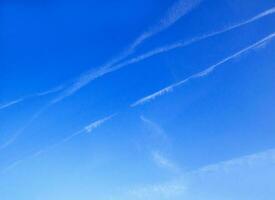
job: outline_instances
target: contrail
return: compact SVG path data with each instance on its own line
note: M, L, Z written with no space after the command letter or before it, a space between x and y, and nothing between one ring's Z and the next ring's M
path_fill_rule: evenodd
M204 77L211 73L219 66L237 57L242 55L247 52L260 46L261 45L266 43L272 40L275 36L275 32L255 43L247 47L228 57L209 67L204 70L194 74L179 82L175 83L148 96L144 97L130 105L132 107L138 106L151 101L158 97L170 92L177 87L178 87L190 81L191 80Z
M195 191L199 191L197 186L204 187L207 183L211 185L214 182L208 182L212 176L215 180L215 185L217 182L216 178L218 173L221 178L221 173L225 173L227 178L233 171L233 177L236 172L243 174L245 174L245 170L248 170L250 174L252 169L254 168L258 170L259 165L262 169L267 166L270 167L274 167L275 161L275 149L271 149L244 156L238 157L232 159L201 167L201 168L190 171L185 171L178 174L173 179L168 182L161 182L153 184L149 184L141 186L128 190L126 194L128 195L126 199L160 199L159 197L165 196L165 199L180 199L190 199L189 195L194 193L193 187ZM258 171L257 175L262 175L262 171ZM223 177L222 181L224 184L227 180ZM194 199L195 196L191 195L191 199ZM233 180L238 180L239 176L238 178ZM203 199L209 199L208 197Z
M179 41L172 44L161 47L159 47L148 52L130 59L120 63L104 71L104 73L100 73L103 75L111 72L116 71L126 66L137 63L144 60L157 55L170 51L175 49L184 47L203 40L221 34L225 33L238 28L242 26L246 25L262 18L275 13L275 7L274 7L259 14L249 19L244 21L227 27L223 29L198 36L185 41Z
M6 141L5 143L0 145L0 150L4 149L11 145L22 133L23 132L40 116L44 111L48 109L49 106L45 106L43 107L31 117L31 119L21 128L13 134L11 138Z
M0 104L0 110L7 108L22 102L27 100L30 99L37 97L39 97L51 94L56 93L60 91L65 87L63 86L59 86L54 88L43 92L39 92L34 94L28 95L24 97L19 98L15 100L2 104Z
M10 145L29 127L37 118L51 106L52 105L48 104L46 105L36 112L24 126L15 132L16 133L12 135L10 139L8 139L5 143L0 145L0 150L7 148ZM28 99L39 97L47 95L58 92L64 88L64 86L59 86L52 89L42 92L27 96L22 98L3 105L4 106L0 106L0 110L11 106L19 103Z
M275 163L275 148L260 152L240 157L234 158L233 159L220 162L213 164L207 165L199 168L199 169L189 172L191 175L191 173L194 174L209 173L219 171L227 171L232 168L238 166L245 166L245 165L249 166L254 164L257 163L269 161L270 162Z
M0 105L0 110L3 109L7 108L14 105L19 103L25 100L25 98L19 98L19 99L11 101L7 103L3 104Z
M86 133L90 133L102 125L106 122L110 120L115 116L118 114L114 114L101 119L100 119L91 123L80 130L79 130L72 134L64 138L60 141L47 147L40 150L22 159L17 160L12 163L7 167L0 172L5 173L8 171L12 169L26 160L31 159L32 159L55 148L71 140L77 136Z
M67 88L62 94L52 101L52 104L56 103L73 94L88 84L92 81L114 70L110 69L116 64L126 58L134 52L136 48L142 44L146 40L163 31L171 26L177 22L181 18L192 10L199 5L202 0L179 0L170 7L165 15L161 18L159 22L153 26L147 31L143 33L138 37L129 45L127 49L110 61L99 67L95 69L92 69L81 76L73 83L71 87Z
M118 63L130 55L131 55L135 48L148 38L155 34L144 33L133 42L128 49L119 56L102 66L96 69L93 69L84 74L78 79L74 83L72 86L66 89L56 98L50 102L50 106L56 103L73 94L83 87L88 84L92 81L98 78L107 74L118 70L124 67L141 61L149 58L153 56L173 50L179 48L187 46L205 39L224 33L248 24L267 16L274 14L275 10L275 7L267 10L249 19L231 26L227 27L223 29L192 38L186 41L180 41L172 44L157 48L148 52L133 58L120 63ZM17 101L11 102L10 101L11 105L6 104L7 106L0 106L1 111L1 107L5 108L12 105L20 102L24 100L18 99L21 101L15 102ZM171 88L167 87L166 90L162 90L161 92L165 93ZM175 23L175 20L170 20L171 24ZM200 1L199 1L193 5L197 5ZM162 27L169 27L167 26L162 25ZM154 33L153 29L150 31Z
M118 64L115 64L131 54L132 50L128 50L126 54L115 61L113 61L104 66L97 69L93 69L89 71L89 72L85 74L73 84L73 86L66 90L63 94L53 101L53 104L61 100L66 97L71 95L86 85L93 80L112 72L116 71L124 67L141 61L149 58L156 55L170 51L175 49L184 47L200 41L220 34L228 32L232 30L256 21L264 17L271 15L275 13L275 7L267 10L249 19L244 21L227 27L220 30L201 35L190 39L186 41L180 41L172 44L157 48L148 52L125 61ZM143 41L148 37L147 35L152 36L155 31L151 31L150 34L144 34L135 41L130 49L134 49ZM162 25L161 27L170 27L168 26ZM167 24L172 24L172 20Z
M107 121L108 121L113 118L113 117L117 115L118 114L115 114L111 115L102 119L96 121L88 125L83 129L88 133L92 132L92 131L100 126Z
M161 18L160 22L151 28L147 31L143 33L132 42L127 49L114 58L103 65L95 69L92 69L81 76L69 87L61 92L61 94L54 99L40 111L32 117L30 121L13 136L10 140L0 147L0 149L5 148L15 141L16 139L35 119L47 109L44 108L48 108L56 103L73 94L92 81L110 72L112 69L111 67L126 58L134 52L136 48L140 45L146 40L171 26L175 23L182 17L189 12L198 5L203 0L179 0L170 7L165 15Z

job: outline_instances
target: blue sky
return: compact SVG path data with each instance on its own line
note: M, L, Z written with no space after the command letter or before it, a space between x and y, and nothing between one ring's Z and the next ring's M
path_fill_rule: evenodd
M274 57L275 47L275 0L269 0L165 0L113 1L59 0L23 1L0 1L1 12L0 81L0 200L88 200L92 199L107 200L163 200L214 200L218 199L231 200L271 200L274 196L275 135L274 81L275 67Z

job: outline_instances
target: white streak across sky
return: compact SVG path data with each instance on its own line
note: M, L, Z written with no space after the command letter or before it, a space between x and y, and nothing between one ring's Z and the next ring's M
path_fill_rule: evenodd
M182 41L176 42L172 44L161 47L156 48L148 52L125 61L118 64L117 63L125 58L130 55L133 50L146 39L154 35L164 29L172 25L189 10L199 3L200 1L192 2L195 4L191 4L183 1L179 1L172 6L167 13L163 18L160 23L159 28L153 28L149 31L144 33L133 42L130 46L127 51L122 54L123 56L118 57L107 63L110 63L103 66L106 67L101 67L97 69L93 69L81 76L75 84L69 89L65 90L64 94L67 93L64 97L62 95L53 101L56 102L62 99L66 96L72 94L82 87L89 83L91 81L111 72L118 70L124 67L144 60L156 55L167 52L172 50L190 45L194 43L232 30L256 21L267 16L271 15L275 13L275 7L262 12L255 16L249 19L239 23L232 25L220 30L216 31L192 38L186 41ZM52 89L46 91L23 97L17 99L6 103L0 104L0 110L4 109L19 103L26 100L30 98L42 96L54 93L61 91L65 87L59 86ZM186 4L186 10L179 11L185 6ZM176 14L173 14L173 10Z
M255 153L230 159L212 164L206 165L194 170L184 172L173 179L169 182L163 182L140 186L135 188L131 188L126 192L128 195L126 199L145 199L170 199L173 197L183 197L180 199L187 199L189 195L194 196L192 188L196 186L200 187L203 179L209 184L213 184L209 178L212 174L216 177L215 174L231 174L237 171L241 173L245 174L247 169L256 168L260 166L274 166L275 162L275 149L268 149L268 150ZM188 184L191 179L192 185ZM167 198L163 198L165 194ZM198 182L198 185L194 184ZM190 192L193 194L188 194Z
M91 70L85 73L76 80L70 87L65 90L62 94L52 101L52 103L56 103L73 94L88 84L92 81L102 76L111 71L113 71L112 67L133 53L137 47L141 45L144 41L165 30L177 22L181 18L192 10L200 4L201 0L179 0L170 7L165 15L161 18L159 22L153 26L147 31L143 33L132 42L126 50L121 53L116 57L99 67Z
M134 64L154 56L179 48L185 47L192 44L203 40L212 37L225 33L238 28L246 25L262 18L271 15L275 13L275 7L270 9L269 9L251 18L242 22L232 25L220 30L204 34L190 39L185 41L179 41L172 44L167 45L160 47L154 49L141 55L139 55L114 66L107 71L105 73L109 73L120 69L131 64Z
M67 88L60 87L41 93L35 94L35 96L43 95L59 91L63 89L60 95L56 98L47 106L41 109L43 111L47 108L56 103L62 100L66 97L71 95L92 81L98 78L107 74L118 70L122 68L131 64L137 63L141 61L149 58L153 56L173 50L177 48L183 47L220 34L224 33L253 22L267 16L271 15L275 13L275 6L249 19L244 21L227 27L223 29L192 38L186 41L180 41L172 44L157 48L143 54L130 59L125 61L118 64L117 63L125 58L130 55L133 50L143 41L147 38L145 32L138 38L130 46L127 51L101 67L93 69L88 72L83 74L74 84ZM173 5L164 16L161 21L165 21L165 18L169 19L166 25L163 25L164 22L160 22L161 26L167 28L176 22L180 18L173 18L174 20L170 17L172 10L176 10L178 4L180 9L184 4L179 1ZM39 115L35 114L35 117L32 117L29 123L18 131L12 138L9 142L2 146L6 147L12 143L26 128L28 126L43 112L39 111ZM26 100L26 98L21 98L2 105L0 105L0 110L16 104ZM167 87L153 95L152 98L156 97L171 91L176 85L173 87ZM141 104L146 101L147 96L131 105L134 106ZM189 11L196 5L198 5L200 1L196 1L196 3L189 7ZM188 10L183 9L181 16L182 17ZM150 32L154 32L156 28L152 28ZM186 82L190 80L185 80L182 82ZM157 33L149 35L152 36ZM180 83L181 86L184 83Z
M80 89L85 86L92 81L102 76L111 71L113 71L112 66L113 66L120 61L126 58L131 54L132 54L134 50L146 40L160 32L168 28L198 5L202 0L179 0L171 6L161 19L158 23L135 39L133 43L129 45L127 49L111 60L107 62L103 65L95 69L92 69L81 76L70 86L62 91L60 95L55 98L47 105L37 112L24 127L20 129L4 144L0 146L0 149L6 148L16 140L18 136L22 134L28 126L34 122L39 116L41 114L52 105L62 100L68 96L72 95ZM19 100L11 102L2 107L4 108L13 105L22 101L27 98L24 98ZM41 94L48 94L48 92L45 92Z
M200 167L200 168L194 171L193 171L189 173L197 174L208 173L220 171L225 172L237 167L244 166L251 166L257 164L266 163L270 163L275 164L275 149L270 149L265 151L259 152L252 154L239 157L228 160L215 163Z
M213 65L205 69L186 78L178 82L164 88L152 94L142 98L131 104L131 108L132 107L138 106L151 101L167 93L171 92L177 87L181 86L194 79L201 78L206 76L213 72L216 68L225 63L231 60L248 52L249 51L269 42L275 37L275 33L273 33L255 43L227 57Z
M83 128L64 138L58 142L54 144L48 146L26 157L22 159L15 161L8 166L3 170L2 169L2 173L5 173L15 167L19 164L26 160L34 158L42 154L42 153L46 153L51 150L67 142L80 135L85 133L89 134L95 130L97 128L98 128L105 123L114 117L115 117L116 114L114 114L104 118L94 121L88 125Z
M201 35L190 39L186 41L180 41L172 44L157 48L138 56L120 63L119 62L133 53L134 49L136 48L143 42L148 38L154 35L171 26L183 16L189 12L193 8L201 2L199 1L194 1L192 4L191 1L179 1L172 6L167 13L160 22L161 23L154 27L149 31L144 33L133 42L127 50L115 59L100 67L89 71L81 76L72 86L68 88L57 98L52 102L54 103L58 102L68 96L72 95L80 89L88 84L92 81L107 74L118 70L128 65L136 63L153 56L173 50L177 48L184 47L208 38L224 33L256 21L264 17L271 15L275 13L275 7L267 10L249 19L233 25L227 27L220 30Z
M32 99L32 98L45 96L51 94L56 93L60 91L64 88L63 86L60 86L53 88L49 90L43 92L39 92L34 94L28 95L24 97L19 98L6 103L0 104L0 110L13 106L26 100Z

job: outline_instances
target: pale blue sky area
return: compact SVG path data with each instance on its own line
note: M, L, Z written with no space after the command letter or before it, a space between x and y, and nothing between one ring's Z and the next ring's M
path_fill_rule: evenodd
M275 44L275 0L134 0L130 1L44 0L5 0L0 2L0 163L0 200L7 200L171 200L273 200L275 195L275 106L275 64L274 60Z

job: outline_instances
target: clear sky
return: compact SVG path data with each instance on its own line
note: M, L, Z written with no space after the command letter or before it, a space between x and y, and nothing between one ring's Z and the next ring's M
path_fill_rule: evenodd
M163 200L273 200L275 195L275 100L275 0L128 0L111 1L63 0L1 0L0 6L0 200L7 200Z

